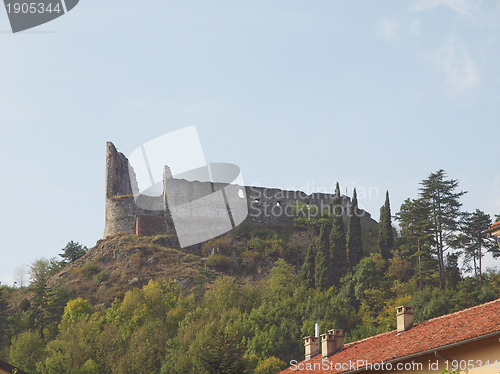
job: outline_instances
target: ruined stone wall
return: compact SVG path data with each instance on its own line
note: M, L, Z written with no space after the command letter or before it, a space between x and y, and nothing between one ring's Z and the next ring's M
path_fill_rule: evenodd
M334 196L330 194L320 193L307 194L302 191L290 191L272 188L230 185L210 182L187 181L182 179L173 179L167 166L164 175L164 196L154 197L140 196L142 209L137 208L132 193L133 188L130 179L128 169L128 161L124 155L118 152L112 143L108 142L107 146L106 185L106 221L104 237L119 233L133 234L137 232L146 232L147 228L143 229L135 227L143 221L137 217L146 216L162 216L165 223L165 233L176 234L170 212L174 209L188 210L189 216L199 220L205 218L227 220L229 213L236 224L240 223L245 218L239 209L231 209L245 198L248 209L248 215L245 221L261 223L288 223L292 222L294 210L302 209L302 213L321 211L325 208L331 211ZM349 211L350 201L348 197L342 196L341 201L346 217ZM362 221L375 223L369 213L362 211ZM176 206L167 206L167 196L175 197ZM226 203L220 197L223 189ZM199 199L201 204L188 204ZM143 222L149 222L146 218Z
M163 216L156 216L138 215L136 222L136 235L141 236L159 234L164 234L166 231L165 225L165 221Z
M105 224L104 237L120 233L132 234L136 233L136 222L138 216L164 216L164 210L147 209L148 207L155 208L159 206L165 206L163 197L154 197L140 196L141 202L140 206L144 207L144 209L139 209L136 204L133 194L133 186L137 186L134 179L131 184L128 167L128 160L122 153L118 152L112 143L108 141L106 152L106 192L105 215Z

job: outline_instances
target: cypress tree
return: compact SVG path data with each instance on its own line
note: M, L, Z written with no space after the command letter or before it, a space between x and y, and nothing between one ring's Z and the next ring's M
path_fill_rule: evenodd
M356 189L354 189L352 201L351 213L351 217L349 223L347 238L347 253L349 265L351 269L355 267L359 262L363 256L361 227L360 214L358 207L357 194Z
M329 232L329 228L325 222L321 227L320 232L317 243L317 251L315 259L315 287L324 290L330 287L331 283L330 260Z
M4 289L1 285L0 288L0 348L2 348L8 344L9 343L9 339L7 335L8 330L7 317L7 311L9 306L7 302L5 301L4 296Z
M302 268L302 273L303 279L308 288L314 288L315 284L315 256L314 245L310 245L308 249L306 254L305 261Z
M393 247L394 239L393 234L391 212L389 198L389 193L387 190L385 203L380 209L379 232L379 236L378 241L380 253L384 259L390 258Z
M330 233L330 251L332 275L333 283L337 285L341 277L345 275L347 271L346 235L343 214L343 206L341 205L341 201L339 184L337 182L335 196L333 202L333 218L332 229Z

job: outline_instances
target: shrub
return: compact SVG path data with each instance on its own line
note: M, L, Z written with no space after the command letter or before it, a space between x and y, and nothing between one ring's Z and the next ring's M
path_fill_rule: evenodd
M241 263L245 272L251 274L255 272L258 264L259 264L262 258L261 254L259 252L253 251L246 251L240 254L240 256Z
M104 282L108 279L108 275L105 271L101 271L96 275L95 280L100 283Z
M208 241L202 248L202 252L204 256L210 256L211 254L215 254L230 255L233 250L232 241L230 237L226 236L222 236L215 239Z
M87 262L83 267L83 272L85 276L87 279L91 279L93 276L95 274L99 272L99 268L93 263L91 262Z
M221 271L225 272L229 271L233 271L237 268L237 264L234 258L216 254L209 256L206 261L207 266L216 269L217 271Z

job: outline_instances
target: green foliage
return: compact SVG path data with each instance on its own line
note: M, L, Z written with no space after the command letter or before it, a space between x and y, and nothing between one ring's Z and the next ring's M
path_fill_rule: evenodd
M105 373L100 367L93 359L88 359L82 367L77 370L75 374L103 374Z
M441 169L436 172L430 174L427 179L421 182L420 194L423 204L428 207L428 221L430 222L435 239L435 253L438 259L439 271L440 288L444 290L446 285L445 272L444 254L450 244L449 240L459 227L460 218L462 218L460 198L467 192L454 192L458 187L459 181L454 179L447 180L445 171Z
M206 261L207 266L221 272L231 272L237 269L237 263L235 258L222 255L218 254L213 254L208 257Z
M96 274L95 279L97 282L101 283L107 281L108 277L109 277L106 271L100 271L100 272Z
M271 258L283 257L284 253L284 246L283 239L279 238L277 234L272 235L274 236L264 239L257 237L252 238L248 243L249 249L257 251L266 257Z
M309 204L302 202L298 201L292 208L293 223L295 228L301 230L313 231L318 232L323 224L328 221L330 216L330 212L328 207L326 207L320 212L317 206L313 204Z
M315 285L315 260L316 254L314 250L314 246L312 243L307 250L306 257L304 263L302 267L302 276L304 281L308 288L313 288Z
M12 339L12 345L10 346L9 359L11 363L25 371L33 373L38 372L38 368L43 360L44 358L44 350L45 344L39 332L29 330L21 333Z
M354 189L351 208L351 215L349 223L349 227L347 237L347 253L349 265L351 269L355 267L359 262L363 256L362 239L361 225L360 216L360 212L358 208L357 194L356 189Z
M91 262L88 262L83 265L82 269L84 276L88 279L92 279L93 276L98 273L100 269L99 268L95 263Z
M445 266L445 272L447 288L455 289L461 279L461 275L460 270L458 266L458 254L451 254L451 253L447 255Z
M33 262L30 267L29 271L32 284L33 283L45 283L54 275L62 269L62 265L53 258L52 259L40 258Z
M337 182L335 197L333 203L333 217L332 228L330 234L330 248L331 268L333 284L338 285L342 277L347 273L348 267L345 226L344 223L343 207L341 204L339 184Z
M87 318L91 315L93 311L93 307L91 303L87 300L85 300L79 297L79 298L68 301L64 309L64 313L62 317L63 321L75 321L81 318Z
M391 255L391 252L393 248L394 242L393 230L392 225L392 219L389 198L389 193L387 190L385 204L381 207L380 211L379 230L379 237L378 241L380 253L384 259L388 259Z
M490 234L483 233L491 224L491 216L478 209L473 213L465 212L461 227L461 232L457 235L452 235L450 240L455 248L462 248L464 252L464 264L467 271L472 271L476 277L480 278L480 284L482 281L482 260L484 253L488 252L498 256L499 250L497 243L491 238Z
M246 363L243 358L244 348L237 336L228 334L222 330L218 330L201 341L202 346L197 352L197 359L199 360L201 368L208 374L242 374L246 373Z
M31 307L31 303L30 303L29 299L25 298L20 302L19 307L19 309L24 312L28 311Z
M317 252L315 258L315 269L314 273L315 277L315 286L320 289L324 290L330 287L332 282L331 265L330 256L329 233L329 228L326 223L321 226L320 233L317 244Z
M57 334L58 324L63 313L66 303L69 299L70 291L58 286L51 288L47 287L47 284L43 282L38 282L31 285L33 292L33 296L31 302L31 310L29 314L30 328L38 330L43 338L49 338L54 336Z
M8 341L8 308L9 306L7 302L4 297L4 287L0 287L0 350L7 345Z
M254 374L275 374L286 368L287 364L281 360L273 356L271 356L259 362L259 363L254 371Z
M373 252L376 248L376 239L389 234L372 230L373 246L369 246L364 257L358 228L352 214L347 240L342 215L314 217L298 216L293 221L306 220L306 230L289 233L288 229L245 223L226 236L215 239L193 250L198 255L208 255L207 267L237 275L218 275L212 271L202 272L213 275L210 281L196 286L196 291L181 293L176 283L150 281L146 286L128 291L110 305L101 304L94 307L89 300L78 298L69 300L67 292L58 287L48 288L47 281L57 268L51 259L39 262L33 271L30 289L10 291L3 287L4 304L0 293L0 328L2 324L2 311L7 311L5 337L13 336L9 359L28 371L46 374L135 374L156 373L169 374L246 373L271 374L279 372L290 360L302 358L304 353L302 337L313 334L315 321L319 321L323 331L332 328L344 329L345 343L395 329L395 306L413 305L417 322L496 299L500 293L500 273L492 270L484 272L481 277L460 277L456 255L450 254L445 262L446 288L441 291L438 264L438 240L431 216L432 207L427 197L415 200L406 199L396 216L401 226L401 237L395 238L391 256ZM80 267L80 273L101 283L107 274L92 263ZM380 219L390 223L390 209L388 195ZM353 195L353 212L357 209L357 196ZM346 266L347 247L352 266ZM334 202L341 200L338 187ZM478 261L480 251L473 250ZM446 246L453 236L448 234ZM201 258L191 257L200 264Z
M88 249L87 247L77 242L69 241L63 249L63 253L58 255L63 258L63 262L66 263L70 263L75 261L86 253Z

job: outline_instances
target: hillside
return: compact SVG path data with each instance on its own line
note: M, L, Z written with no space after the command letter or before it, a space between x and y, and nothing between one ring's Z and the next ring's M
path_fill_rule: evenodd
M205 287L215 280L218 275L230 275L246 283L257 281L269 275L269 270L278 258L282 258L300 270L308 247L317 240L317 232L313 230L306 230L293 224L264 224L245 222L240 226L226 234L202 244L181 249L174 235L161 235L139 236L131 234L115 235L99 241L82 257L68 265L47 283L51 287L58 285L72 291L74 295L89 299L95 304L109 303L117 297L121 299L127 290L144 286L150 280L163 281L174 280L186 293L198 287ZM378 225L372 219L363 221L363 242L367 255L370 248L374 248L378 232Z

